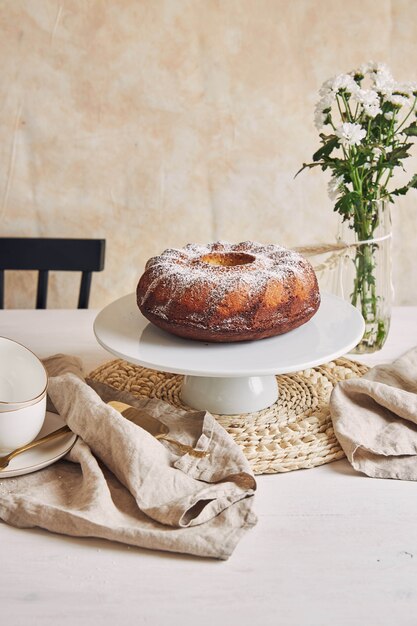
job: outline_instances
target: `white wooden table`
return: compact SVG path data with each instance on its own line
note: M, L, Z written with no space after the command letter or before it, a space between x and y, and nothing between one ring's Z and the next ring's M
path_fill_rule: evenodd
M148 551L95 539L78 539L52 534L42 530L19 530L0 522L0 620L5 626L72 625L169 625L292 626L416 626L417 619L417 484L404 482L371 479L354 473L346 461L339 461L319 468L259 477L255 506L259 519L258 525L246 534L228 562L222 562ZM7 311L0 311L0 334L22 342L42 357L58 352L77 354L83 359L87 371L112 357L95 343L92 328L95 311ZM417 307L394 309L391 332L384 350L360 360L369 364L391 360L417 344Z

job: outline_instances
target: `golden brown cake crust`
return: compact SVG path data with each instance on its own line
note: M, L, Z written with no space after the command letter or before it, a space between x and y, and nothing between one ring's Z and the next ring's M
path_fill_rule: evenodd
M182 249L169 249L148 261L137 287L137 304L143 315L154 324L169 332L186 338L210 342L230 342L260 339L288 332L308 321L316 312L321 301L316 276L309 262L299 254L273 244L265 245L254 242L244 242L237 244L217 242L208 245L189 244Z

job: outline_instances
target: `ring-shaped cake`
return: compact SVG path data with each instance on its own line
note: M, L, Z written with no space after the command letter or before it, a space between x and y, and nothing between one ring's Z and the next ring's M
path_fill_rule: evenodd
M182 337L209 342L231 342L261 339L288 332L308 321L318 309L320 302L320 295L315 273L310 263L299 254L274 244L264 245L254 242L248 241L236 244L218 242L205 245L189 244L181 249L167 249L160 255L149 259L137 287L137 303L141 312L149 321L166 331Z

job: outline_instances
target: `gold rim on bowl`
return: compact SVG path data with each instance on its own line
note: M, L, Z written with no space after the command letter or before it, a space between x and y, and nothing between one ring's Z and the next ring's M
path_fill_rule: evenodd
M45 386L41 392L36 396L27 400L23 401L4 401L0 400L0 413L5 411L1 411L2 407L12 406L17 408L9 409L7 410L11 411L18 410L18 409L33 405L42 400L47 391L48 385L48 373L44 365L37 355L23 344L14 340L4 336L0 336L0 340L5 339L5 340L20 346L32 354L42 367L45 373L46 381Z
M28 407L34 406L42 401L45 397L47 393L47 387L41 397L37 397L34 401L29 402L25 404L20 404L17 406L3 410L0 409L0 419L3 414L5 414L15 412ZM15 406L19 403L14 403Z

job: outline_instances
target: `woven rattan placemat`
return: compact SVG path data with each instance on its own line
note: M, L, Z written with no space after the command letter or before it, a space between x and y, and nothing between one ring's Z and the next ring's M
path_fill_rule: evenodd
M345 457L333 432L329 409L330 393L337 382L348 378L361 376L369 369L363 365L344 358L340 358L324 365L292 374L278 376L279 400L269 408L251 414L235 415L215 415L216 418L242 448L255 474L276 473L317 466ZM122 360L114 360L99 367L89 375L91 379L105 383L119 390L126 390L138 397L158 398L182 408L189 408L180 400L180 392L183 376L156 371L130 364Z

